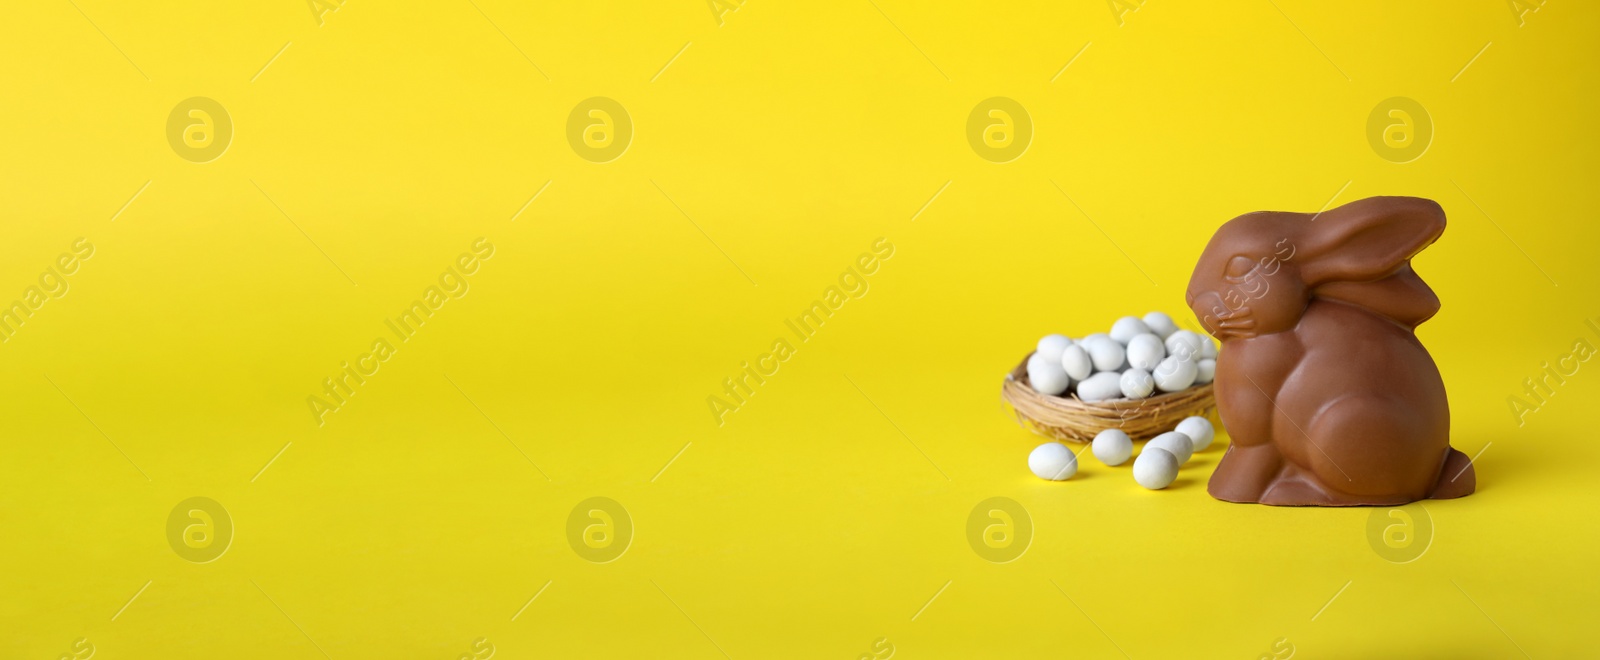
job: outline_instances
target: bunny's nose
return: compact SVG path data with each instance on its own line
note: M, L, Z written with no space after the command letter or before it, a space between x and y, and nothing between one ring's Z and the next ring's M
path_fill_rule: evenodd
M1219 329L1218 323L1232 313L1224 304L1222 296L1214 292L1207 291L1196 297L1192 292L1186 293L1189 306L1200 320L1205 329L1214 336Z

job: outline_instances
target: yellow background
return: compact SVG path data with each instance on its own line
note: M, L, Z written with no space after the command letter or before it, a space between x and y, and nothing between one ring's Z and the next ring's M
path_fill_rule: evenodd
M98 657L457 658L482 636L504 657L858 657L884 637L900 657L1259 657L1284 638L1300 657L1556 657L1592 650L1597 587L1594 404L1600 364L1587 364L1520 427L1506 400L1581 338L1600 345L1583 320L1600 317L1594 194L1600 9L1558 0L1520 16L1504 2L1151 2L1126 14L1102 1L936 4L886 0L791 3L751 0L725 14L698 3L348 2L320 17L304 3L47 1L13 4L0 24L0 300L18 298L80 236L97 252L0 350L0 657L55 658L86 637ZM1024 467L1037 438L1016 426L997 398L1001 378L1045 332L1100 332L1120 315L1178 311L1193 260L1216 225L1247 210L1312 210L1380 193L1436 198L1451 218L1445 237L1415 261L1444 307L1421 331L1451 390L1455 446L1477 457L1478 495L1425 505L1435 532L1419 560L1394 565L1372 550L1365 510L1301 510L1220 504L1203 491L1222 446L1199 455L1168 491L1151 492L1087 457L1071 482L1044 483ZM320 428L305 400L374 341L480 235L497 247L461 300L451 300ZM236 526L231 547L211 564L185 562L164 537L170 509L193 495L220 501ZM1036 531L1019 560L994 565L969 548L964 525L974 504L997 495L1023 503ZM613 563L587 562L567 545L567 514L592 495L620 501L636 528L629 550ZM799 314L880 236L896 246L862 299L849 301L809 342L797 343L783 322ZM1020 159L995 165L969 147L965 119L979 101L998 95L1025 106L1036 134ZM199 95L226 107L235 136L217 161L192 164L169 147L164 122L177 102ZM1401 165L1379 158L1364 133L1370 110L1395 95L1426 107L1436 132L1423 157ZM603 165L583 160L565 138L568 112L595 95L625 106L636 132L624 156ZM705 400L782 336L796 354L719 428Z

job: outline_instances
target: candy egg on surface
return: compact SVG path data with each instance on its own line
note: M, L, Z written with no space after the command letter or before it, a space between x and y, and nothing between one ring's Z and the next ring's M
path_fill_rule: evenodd
M1180 463L1174 455L1161 448L1147 448L1135 459L1132 471L1136 483L1148 489L1155 490L1165 488L1176 479Z
M1183 432L1173 431L1158 435L1146 444L1144 451L1148 452L1153 448L1165 449L1178 459L1180 464L1187 462L1194 452L1194 442L1192 438Z
M1087 378L1093 371L1093 364L1090 356L1083 346L1075 344L1066 348L1062 353L1061 358L1062 365L1067 374L1074 380L1080 381Z
M1153 370L1166 355L1164 344L1158 336L1152 333L1143 333L1132 338L1127 345L1126 356L1128 364L1135 368L1147 371Z
M1119 388L1124 397L1131 399L1138 399L1148 397L1154 389L1154 380L1148 372L1137 368L1131 368L1120 375L1119 382Z
M1109 333L1111 338L1125 345L1134 337L1141 334L1151 333L1151 329L1139 317L1127 316L1119 319L1114 323Z
M1218 351L1215 341L1210 337L1196 334L1201 338L1199 353L1199 359L1216 359Z
M1078 384L1077 391L1078 396L1082 401L1089 402L1101 401L1118 398L1122 395L1120 384L1120 374L1113 372L1103 372L1095 374Z
M1195 384L1205 384L1210 383L1215 379L1216 361L1213 359L1202 359L1196 363L1197 371Z
M1050 442L1038 446L1029 455L1028 462L1030 470L1037 476L1043 479L1054 481L1060 481L1068 479L1075 475L1077 468L1077 459L1070 449L1058 442Z
M1164 392L1177 392L1192 386L1198 374L1198 368L1193 361L1180 358L1174 354L1162 360L1152 374L1155 382L1156 388Z
M1051 334L1043 337L1038 341L1036 349L1036 354L1041 355L1050 360L1059 360L1064 349L1073 344L1068 337L1058 334Z
M1214 427L1208 419L1198 416L1191 416L1183 420L1176 426L1175 431L1187 435L1192 439L1193 451L1198 452L1203 450L1210 446L1214 439L1215 433Z
M1030 384L1034 390L1042 394L1051 395L1058 395L1066 391L1070 384L1070 379L1059 363L1036 355L1030 358L1027 365L1027 371Z
M1179 329L1170 316L1162 312L1153 311L1146 314L1142 319L1149 329L1164 340Z
M1094 456L1108 466L1117 466L1126 462L1132 455L1133 445L1129 436L1120 429L1106 429L1097 434L1092 443L1092 451Z
M1108 339L1094 341L1086 347L1094 367L1097 371L1116 371L1124 364L1125 356L1125 350L1123 346L1114 340Z
M1198 359L1197 354L1201 349L1202 339L1199 334L1189 330L1178 330L1164 340L1167 355L1183 357L1192 360Z

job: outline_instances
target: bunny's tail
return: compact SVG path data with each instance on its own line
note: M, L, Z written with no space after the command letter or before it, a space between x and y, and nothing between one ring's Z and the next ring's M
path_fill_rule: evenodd
M1462 497L1474 493L1476 484L1475 472L1470 459L1463 453L1453 448L1450 448L1434 490L1430 495L1430 499L1450 499Z

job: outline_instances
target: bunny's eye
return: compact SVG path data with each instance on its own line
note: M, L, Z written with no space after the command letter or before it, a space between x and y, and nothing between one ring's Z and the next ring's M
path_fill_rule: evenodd
M1256 261L1243 256L1236 256L1230 261L1225 269L1224 276L1230 279L1242 279L1250 273L1257 265Z

